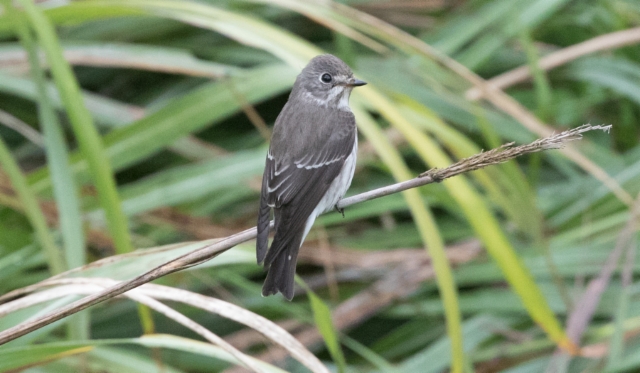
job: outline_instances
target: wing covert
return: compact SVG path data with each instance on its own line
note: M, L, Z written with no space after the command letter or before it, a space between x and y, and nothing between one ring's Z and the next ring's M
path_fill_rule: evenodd
M290 202L297 194L302 193L307 196L318 195L320 199L326 192L333 179L338 175L347 157L351 154L356 138L355 126L352 131L341 131L333 135L318 151L305 153L295 157L279 160L270 152L268 153L265 172L267 176L264 181L266 185L267 201L269 206L277 208Z

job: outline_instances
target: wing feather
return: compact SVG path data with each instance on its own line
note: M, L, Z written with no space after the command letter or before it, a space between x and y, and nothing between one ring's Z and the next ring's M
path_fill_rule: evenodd
M333 179L338 175L346 159L351 153L355 140L355 129L328 142L316 155L304 154L298 159L292 159L289 163L279 162L276 158L267 160L268 173L267 186L269 204L273 207L278 207L291 201L293 197L304 190L304 195L313 194L324 195ZM327 183L318 183L321 179L326 179Z
M261 208L259 216L257 255L259 264L264 262L265 267L269 267L273 261L283 249L294 243L298 249L307 220L329 188L331 184L341 171L345 161L352 152L356 139L356 129L353 114L342 112L341 115L346 115L337 123L317 123L313 131L299 141L291 140L275 132L266 161L262 187ZM268 210L275 209L276 233L272 246L267 251L268 237L268 224L269 214L263 211L263 203Z

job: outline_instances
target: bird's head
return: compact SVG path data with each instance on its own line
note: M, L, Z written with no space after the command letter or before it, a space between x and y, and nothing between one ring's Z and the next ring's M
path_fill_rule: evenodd
M348 110L348 101L351 90L355 87L364 85L367 83L354 78L352 71L341 59L329 54L325 54L313 58L297 77L292 94L296 95L300 99L313 104L326 107Z

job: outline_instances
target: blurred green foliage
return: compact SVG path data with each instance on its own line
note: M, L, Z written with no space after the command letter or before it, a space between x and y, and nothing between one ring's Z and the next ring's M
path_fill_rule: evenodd
M228 236L255 224L261 174L270 130L300 69L317 53L334 53L349 63L357 76L371 84L354 92L351 100L361 133L358 167L349 195L370 190L509 142L527 142L542 136L505 107L512 98L542 123L541 129L559 131L586 123L614 125L610 135L594 131L572 146L578 156L552 150L428 186L349 207L344 218L334 213L321 217L303 247L297 274L317 295L298 295L291 304L279 297L261 298L259 289L265 273L253 260L252 242L236 247L202 266L159 279L161 284L214 296L294 328L291 333L301 339L317 325L326 341L314 339L306 346L332 370L351 372L438 372L446 370L492 372L630 372L640 370L639 345L640 305L634 280L640 268L632 258L638 242L631 240L578 344L587 347L583 356L553 356L557 346L570 346L564 330L590 280L598 276L632 215L629 201L640 192L640 3L635 0L481 0L469 1L351 0L338 3L289 0L158 1L154 0L2 1L0 7L0 294L31 285L58 272L136 248L149 248L101 269L85 269L80 275L126 280L177 254L152 247ZM138 311L132 301L107 302L58 325L49 326L0 347L0 371L55 372L212 372L230 368L235 360L166 317ZM271 344L239 324L196 308L171 306L253 356L268 359ZM507 86L495 101L469 98L474 84L522 66L529 66L530 75ZM69 297L0 316L0 331L73 299ZM624 191L616 195L577 156L609 175ZM605 35L593 49L570 59L567 49ZM288 371L306 371L299 363L290 358L272 363ZM544 67L549 54L561 61L551 68ZM140 338L143 327L158 334Z

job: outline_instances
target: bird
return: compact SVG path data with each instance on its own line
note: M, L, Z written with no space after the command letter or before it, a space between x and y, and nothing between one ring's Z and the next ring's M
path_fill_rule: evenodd
M355 117L349 106L349 100L352 89L368 83L354 77L348 65L336 56L326 54L313 57L296 78L288 99L275 121L263 175L257 225L256 254L258 264L263 264L268 271L262 290L262 295L267 296L280 293L290 301L294 293L294 279L299 249L318 215L333 209L345 214L335 205L345 194L351 183L355 169L357 148L357 131ZM273 209L275 235L269 248L270 215Z

